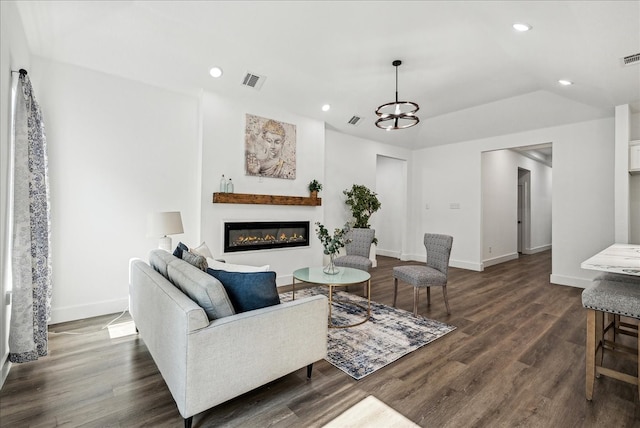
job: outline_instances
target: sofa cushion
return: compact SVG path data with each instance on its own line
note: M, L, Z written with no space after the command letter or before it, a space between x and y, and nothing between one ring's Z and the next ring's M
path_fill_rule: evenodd
M149 252L149 263L153 269L168 279L167 267L172 261L176 260L175 256L165 250L159 249L155 249Z
M184 251L183 249L181 259L201 270L205 272L208 267L207 261L205 257L193 253L189 251Z
M211 259L213 258L207 258L208 267L209 267L215 270L223 270L229 272L266 272L270 270L270 266L266 265L257 267L257 266L242 265L222 262L222 261Z
M207 272L222 283L231 301L236 313L244 312L265 307L276 305L280 303L276 285L276 273L272 271L268 272L229 272L221 270L217 270L209 268Z
M210 320L226 317L235 313L233 306L228 296L224 286L215 278L187 263L181 260L176 260L168 264L167 271L169 280L192 300L202 307Z

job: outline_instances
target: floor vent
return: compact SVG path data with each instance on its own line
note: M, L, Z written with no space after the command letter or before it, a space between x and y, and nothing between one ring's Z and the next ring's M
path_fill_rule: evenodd
M634 65L640 63L640 52L636 54L630 55L623 58L622 59L622 64L625 66Z
M255 89L260 90L266 78L265 76L261 76L251 72L247 72L243 79L242 84L244 86L250 87Z
M348 122L348 124L355 126L357 126L362 120L362 118L356 115L354 115Z

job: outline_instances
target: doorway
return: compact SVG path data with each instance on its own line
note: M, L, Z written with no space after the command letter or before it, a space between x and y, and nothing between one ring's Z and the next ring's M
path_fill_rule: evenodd
M376 166L376 192L382 206L380 210L372 218L372 227L376 229L376 235L378 242L375 252L380 255L401 259L407 235L407 223L406 219L407 207L407 164L406 160L381 155L377 155Z
M517 251L519 254L523 254L523 249L530 248L530 221L531 217L530 196L531 174L529 170L522 168L518 168L517 195Z

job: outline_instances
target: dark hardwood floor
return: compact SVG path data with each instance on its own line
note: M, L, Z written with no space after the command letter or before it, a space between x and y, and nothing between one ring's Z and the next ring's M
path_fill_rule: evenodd
M594 401L588 402L584 395L584 358L586 313L580 304L581 289L550 284L551 256L550 251L527 256L477 272L451 268L448 290L452 314L447 316L440 288L432 289L432 307L426 306L426 293L422 293L419 311L421 315L457 326L457 330L357 382L324 360L315 364L312 379L306 380L306 370L302 369L194 417L194 427L318 427L329 421L368 395L373 395L423 427L640 427L640 406L637 387L607 378L596 379ZM111 340L103 327L114 315L50 326L50 355L32 363L13 366L0 393L0 426L5 427L93 427L182 426L182 420L167 388L142 340L135 334ZM409 263L379 256L378 267L372 270L372 299L388 305L392 302L391 266ZM401 284L398 306L411 312L413 293L411 287ZM634 374L637 368L630 362L609 362ZM63 332L87 333L82 335L56 334ZM352 292L362 293L360 287L352 287Z

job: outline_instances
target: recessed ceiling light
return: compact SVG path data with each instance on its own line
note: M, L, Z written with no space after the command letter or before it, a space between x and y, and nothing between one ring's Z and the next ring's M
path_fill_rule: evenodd
M330 110L331 106L328 104L324 104L322 107L322 111L326 112Z
M222 69L216 66L217 67L212 67L209 72L212 77L217 78L221 77L223 73Z
M523 32L525 32L531 30L532 28L531 26L525 23L515 23L514 22L513 27L516 31Z
M559 85L568 86L573 84L573 82L568 80L562 79L560 80L558 80Z

